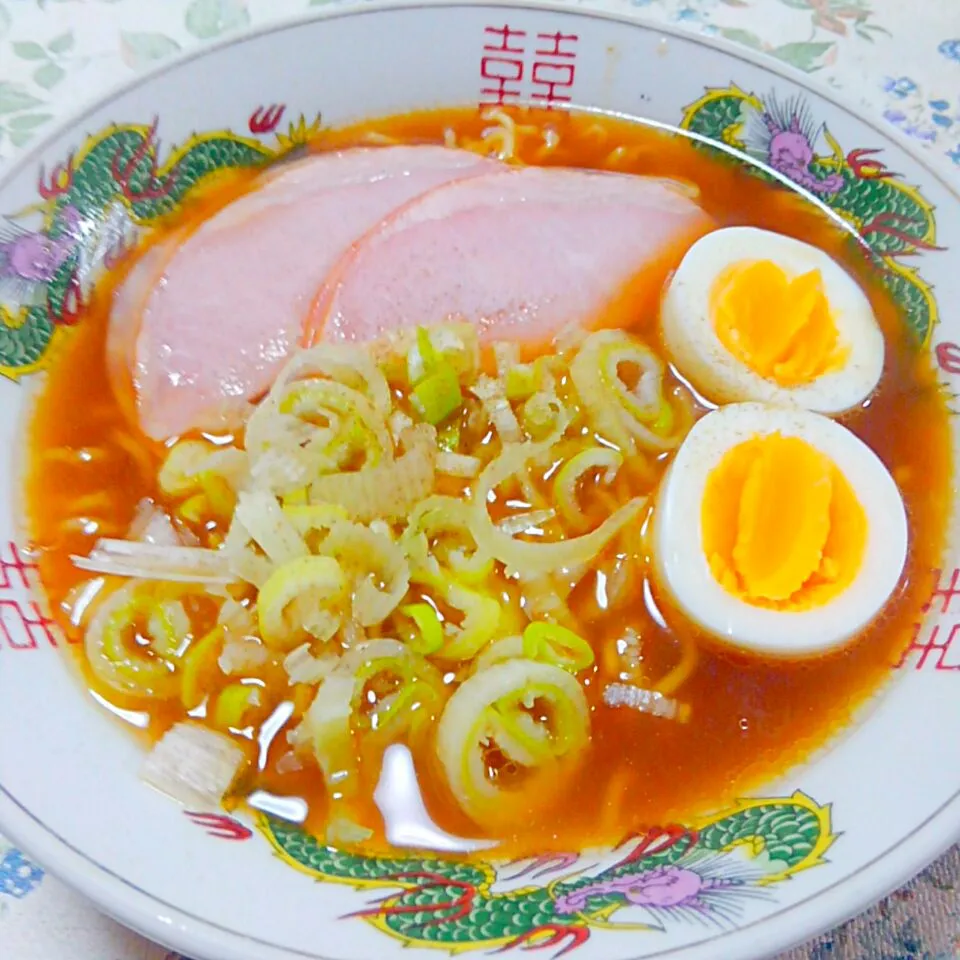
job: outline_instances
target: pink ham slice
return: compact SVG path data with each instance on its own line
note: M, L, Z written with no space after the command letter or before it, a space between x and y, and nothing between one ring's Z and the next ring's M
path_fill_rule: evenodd
M131 393L141 427L150 438L163 439L196 429L221 430L236 426L248 403L268 388L286 357L301 339L303 319L319 283L348 248L385 216L418 195L450 180L476 175L495 166L495 162L464 151L429 146L358 148L314 157L268 172L260 188L235 200L187 236L180 234L150 251L115 295L108 344L112 380L119 393Z
M712 226L687 186L668 180L562 168L509 168L440 187L406 205L347 253L318 295L306 330L305 343L326 339L366 340L399 326L464 319L480 325L486 338L507 338L542 345L568 323L593 323L649 266L663 264L663 275L679 261L686 244Z

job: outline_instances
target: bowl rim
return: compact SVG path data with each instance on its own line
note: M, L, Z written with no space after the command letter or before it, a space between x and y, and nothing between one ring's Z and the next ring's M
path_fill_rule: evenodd
M884 124L821 80L762 53L750 50L731 41L659 22L641 13L599 10L552 0L340 0L327 9L282 17L270 23L250 27L176 55L97 96L87 98L82 105L57 119L48 133L28 149L14 154L0 169L0 192L36 161L68 129L78 125L101 108L196 59L273 34L320 22L400 10L497 8L563 14L633 26L712 49L791 82L839 108L905 152L960 204L960 180L938 153L922 151L900 131ZM225 960L328 960L323 955L284 946L233 930L168 904L89 856L36 817L0 781L0 825L7 837L39 861L49 872L93 901L97 908L129 928L166 947ZM743 960L760 960L809 940L855 916L912 878L960 839L960 785L956 791L922 822L853 872L793 904L715 936L644 955L636 960L700 960L704 949L721 940ZM791 934L771 922L788 916ZM846 895L823 899L841 889Z

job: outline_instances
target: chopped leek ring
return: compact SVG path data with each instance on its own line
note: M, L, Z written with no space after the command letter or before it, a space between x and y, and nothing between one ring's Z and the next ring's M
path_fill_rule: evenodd
M420 424L405 431L402 437L406 450L399 458L354 472L320 476L310 487L311 499L340 505L345 508L353 519L365 522L375 519L398 519L406 516L425 497L429 496L434 484L437 451L435 429L427 424Z
M190 620L181 602L173 599L158 599L149 610L146 620L147 633L155 639L152 648L156 654L169 658L179 658L183 652L192 630Z
M331 800L341 799L357 791L357 754L351 727L355 680L351 674L334 670L321 683L304 719L304 727L324 777Z
M473 663L474 672L478 672L505 660L525 658L522 635L510 635L493 642L483 649Z
M458 376L473 376L479 365L479 342L476 327L471 323L444 324L433 328L417 327L415 334L415 341L406 354L406 373L408 385L414 386L431 373L439 363L445 362L451 365ZM405 336L409 343L409 332Z
M344 522L349 519L349 515L345 508L338 504L326 503L322 504L285 504L282 511L299 533L306 540L310 537L308 546L313 544L315 535L319 535L322 540L337 523Z
M338 801L355 795L358 785L358 754L353 728L361 723L358 714L364 689L378 676L385 674L399 680L399 688L365 719L363 725L367 734L373 733L389 742L400 739L406 734L415 735L436 718L446 695L440 672L397 640L381 639L362 643L343 657L337 667L322 681L304 720L304 729L323 772L331 798Z
M303 539L286 515L273 494L266 491L242 492L238 500L235 518L270 559L274 563L281 564L308 554L308 549Z
M523 401L527 400L535 394L540 387L542 381L539 368L532 364L519 364L507 370L505 380L505 394L507 399L512 402Z
M503 386L499 381L487 376L481 376L469 389L482 403L487 416L502 442L507 443L519 442L523 437L515 412L503 391Z
M166 495L177 498L184 498L177 509L180 516L192 523L199 524L212 517L227 519L231 516L236 504L235 485L246 470L247 455L234 447L220 448L201 440L180 440L171 448L157 475L158 485Z
M92 670L99 680L121 693L158 699L173 699L180 694L179 651L189 639L188 634L178 635L185 623L189 630L189 621L178 617L176 623L168 610L165 614L159 610L161 604L174 604L184 610L177 601L159 599L156 590L142 581L130 580L101 602L87 628L84 640L86 655ZM146 647L133 640L148 640Z
M411 348L408 354L408 380L411 385L415 385L431 374L436 367L438 360L437 353L431 341L429 330L422 326L417 326L415 334L415 346Z
M595 662L595 652L587 641L571 630L557 624L540 621L529 623L523 634L523 655L529 659L548 663L577 672L587 669Z
M393 640L381 639L364 643L343 658L341 670L352 670L355 682L353 708L355 712L361 705L360 698L364 688L377 678L385 676L392 678L400 684L396 690L380 700L369 714L357 719L359 723L382 739L395 740L407 735L417 736L424 731L425 725L436 718L446 697L446 691L439 671L407 646Z
M392 406L390 389L385 377L366 345L340 343L336 344L327 342L297 353L285 366L277 379L271 392L274 397L282 395L290 384L300 381L320 378L330 380L362 392L373 404L376 410L383 415L387 414Z
M433 327L430 331L430 340L444 361L452 365L459 377L474 377L479 367L480 361L479 335L477 326L469 322L449 323Z
M461 425L459 421L455 419L444 425L438 434L438 446L440 450L449 453L455 453L460 445L461 433Z
M430 723L434 722L444 699L439 692L440 676L436 674L433 682L416 678L404 680L400 688L379 702L370 718L371 729L385 740L395 740L407 735L413 738L419 738L425 733Z
M683 438L673 432L676 419L669 400L664 394L664 366L659 357L640 341L620 330L600 330L588 336L570 366L571 377L595 430L619 447L624 454L634 454L638 448L660 452L675 448ZM620 366L626 363L636 366L640 372L635 389L629 389L620 376Z
M675 423L676 417L672 406L667 399L663 398L660 403L659 411L656 417L651 424L651 429L657 434L664 436L669 435L672 431Z
M198 476L199 482L210 511L215 517L228 518L232 515L236 505L236 494L226 479L214 470L209 469L201 472Z
M260 634L267 647L288 651L301 642L304 630L325 641L333 634L325 632L332 621L334 632L339 621L331 611L344 599L347 589L347 582L339 563L330 556L308 556L295 559L277 568L260 589L257 608ZM288 610L296 600L302 608L308 602L317 609L310 622L289 623Z
M191 711L203 702L205 682L209 676L217 667L217 662L225 637L225 631L223 625L218 625L198 641L192 644L183 658L180 698L185 709Z
M196 492L198 487L197 475L204 467L213 449L212 445L199 440L182 440L173 445L160 468L157 479L160 490L167 495L175 497L186 496Z
M644 345L630 339L627 335L620 333L605 337L605 343L599 352L601 380L606 388L616 395L623 407L638 420L649 423L656 418L663 401L662 394L663 366L658 357ZM634 364L641 372L635 388L631 391L621 378L619 370L621 364Z
M421 501L410 516L402 542L411 561L411 577L414 581L436 587L443 587L445 566L460 581L469 584L482 584L493 571L494 558L478 548L471 526L472 508L465 502L454 497L434 495ZM459 545L449 547L450 539Z
M321 441L334 461L340 460L349 451L363 449L367 466L374 466L391 452L392 442L383 420L367 397L358 391L340 384L327 381L305 381L292 384L279 406L280 412L292 415L301 420L317 417L339 424L340 428L332 441Z
M497 375L503 382L509 371L520 364L520 345L514 341L498 341L493 344L493 351Z
M587 534L561 541L546 543L520 541L497 529L489 517L486 507L490 494L502 482L524 468L528 462L541 457L551 449L552 443L545 441L541 443L526 443L507 447L502 454L488 465L477 480L470 526L478 546L511 569L531 577L577 567L588 563L628 524L639 516L647 503L644 497L633 498L608 517L599 527Z
M436 750L452 792L464 812L482 826L496 828L511 825L558 800L563 781L575 772L576 764L590 737L589 707L579 683L570 673L552 665L524 659L510 659L470 676L450 698L437 727ZM490 774L488 760L490 747L495 747L507 762L522 767L525 774L519 783L509 784ZM532 709L539 699L550 707L538 716Z
M453 477L465 479L471 479L479 475L483 465L480 458L453 452L440 452L437 458L436 468L438 473Z
M339 848L351 848L363 843L373 836L373 831L350 818L345 816L334 815L329 818L326 827L324 836L327 844Z
M446 363L439 363L432 372L415 386L410 396L411 404L424 421L435 426L445 420L462 406L463 398L458 377L452 366Z
M460 627L451 639L438 651L437 656L443 659L454 660L470 660L498 633L501 620L501 605L495 597L471 590L458 583L448 580L444 585L441 596L445 603L463 613L463 619Z
M551 736L550 731L545 724L538 723L530 713L526 712L522 704L509 697L504 697L488 709L486 719L489 726L489 737L510 760L527 767L533 767L548 762L551 758Z
M249 711L261 705L261 693L259 688L253 684L233 683L224 688L217 697L213 717L213 725L222 730L241 729L245 726L244 720Z
M603 481L608 484L612 482L623 463L623 456L618 451L602 447L593 447L581 451L572 457L558 472L554 485L554 492L558 506L568 522L581 528L587 523L587 518L579 504L577 488L581 479L588 471L604 468Z
M544 392L533 394L523 405L521 417L524 429L529 437L535 441L542 440L555 430L558 424L566 421L566 410L563 404L555 394Z
M277 492L289 493L318 473L329 473L355 463L357 453L362 453L364 466L373 466L392 457L393 442L385 421L385 413L364 392L331 380L301 380L292 382L290 369L298 367L295 359L281 374L266 398L259 403L247 422L244 439L251 458L253 475L267 480Z
M403 549L387 536L362 525L347 523L335 524L321 546L322 553L336 559L344 571L353 577L353 615L362 627L368 627L380 623L388 617L404 598L409 587L410 577L409 565Z
M419 634L415 641L409 645L416 651L424 655L430 655L436 653L444 645L444 636L443 627L438 614L434 607L426 602L401 606L399 611L414 621Z
M184 519L191 523L196 524L202 523L209 509L207 498L202 494L195 494L182 502L176 512Z

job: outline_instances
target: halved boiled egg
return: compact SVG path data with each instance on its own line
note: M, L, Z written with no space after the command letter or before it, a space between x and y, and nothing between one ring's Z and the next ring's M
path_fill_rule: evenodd
M884 340L867 297L851 276L822 250L789 237L750 226L719 229L699 239L686 254L666 290L661 312L663 335L667 350L680 373L709 401L720 403L754 400L794 405L826 414L837 414L864 401L876 387L884 366Z
M652 546L657 580L678 608L716 638L751 651L776 655L807 655L838 646L861 630L880 612L898 584L906 560L908 540L906 512L897 486L878 456L848 429L823 416L807 411L746 402L723 407L702 418L688 434L663 479L654 513Z

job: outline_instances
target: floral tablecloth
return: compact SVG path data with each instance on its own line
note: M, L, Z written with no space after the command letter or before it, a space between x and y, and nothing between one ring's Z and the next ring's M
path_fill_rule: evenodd
M637 13L709 35L725 37L810 72L955 166L960 183L960 0L579 0L584 5ZM300 13L326 0L0 0L0 168L60 117L156 62L235 30ZM6 960L179 960L103 917L0 837L0 956ZM956 848L898 893L843 927L784 956L778 960L940 960L960 956L960 848Z

